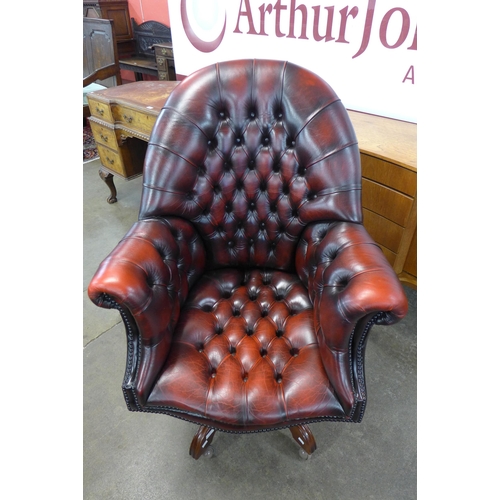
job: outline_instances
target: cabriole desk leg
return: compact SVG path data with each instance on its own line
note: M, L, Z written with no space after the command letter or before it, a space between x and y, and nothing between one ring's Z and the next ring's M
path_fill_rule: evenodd
M117 193L116 188L114 184L113 177L115 177L111 174L100 169L99 171L99 175L101 178L106 184L110 190L111 192L110 196L107 198L107 202L111 204L117 202Z

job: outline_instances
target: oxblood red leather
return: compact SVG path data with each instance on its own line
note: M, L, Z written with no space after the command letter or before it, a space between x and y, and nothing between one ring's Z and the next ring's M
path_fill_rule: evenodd
M218 429L235 432L276 429L320 420L361 421L366 403L363 362L367 334L374 323L392 324L406 315L407 303L403 289L383 254L362 226L360 157L356 137L344 106L330 87L316 75L293 64L279 61L243 60L216 64L198 71L178 84L160 113L147 150L139 220L99 268L89 287L89 295L98 306L118 308L127 330L128 354L123 390L130 410L164 413Z

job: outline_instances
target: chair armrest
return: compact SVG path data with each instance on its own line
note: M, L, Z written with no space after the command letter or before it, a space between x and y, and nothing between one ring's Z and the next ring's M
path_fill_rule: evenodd
M104 80L109 77L116 76L117 80L117 85L121 85L122 83L119 64L113 63L98 69L89 75L83 78L83 88L89 85L97 80Z
M297 250L296 263L297 272L308 289L315 311L315 324L323 362L331 382L342 399L345 407L354 406L353 393L361 400L365 398L363 371L365 341L372 324L392 324L405 317L408 307L407 299L400 281L380 249L361 224L345 222L311 224L305 229Z
M99 267L88 287L89 298L98 306L119 309L127 330L128 347L127 366L123 389L130 406L141 406L147 396L158 371L164 363L169 351L172 335L182 306L190 288L202 273L205 263L205 252L203 244L192 224L180 218L171 217L142 220L136 223ZM129 401L131 394L134 401Z
M335 306L331 312L343 324L352 324L368 314L378 312L382 313L377 321L378 324L392 324L403 318L406 314L408 306L406 296L399 280L381 250L361 224L343 222L311 224L307 227L299 244L296 262L299 275L310 291L312 301L323 300L321 296L325 294L332 300ZM342 335L332 342L339 347L346 344Z

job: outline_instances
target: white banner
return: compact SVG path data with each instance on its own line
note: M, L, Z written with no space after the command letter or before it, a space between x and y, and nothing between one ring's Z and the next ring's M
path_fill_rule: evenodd
M220 61L245 58L256 58L286 60L314 71L329 83L348 109L409 121L417 123L416 71L417 37L416 0L353 0L352 4L343 0L241 0L168 0L176 70L178 75L185 76L200 68Z

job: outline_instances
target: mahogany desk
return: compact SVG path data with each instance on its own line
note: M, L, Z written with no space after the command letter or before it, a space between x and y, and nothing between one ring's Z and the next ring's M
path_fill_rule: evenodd
M391 119L348 110L357 136L361 155L362 173L362 201L365 227L380 247L402 281L415 288L417 284L417 181L416 124ZM88 98L91 115L89 119L101 160L100 175L112 192L107 201L112 204L118 200L112 176L117 175L126 180L141 176L145 152L153 126L164 103L178 82L174 81L139 81L88 94Z

